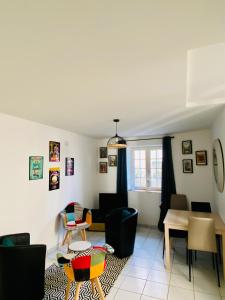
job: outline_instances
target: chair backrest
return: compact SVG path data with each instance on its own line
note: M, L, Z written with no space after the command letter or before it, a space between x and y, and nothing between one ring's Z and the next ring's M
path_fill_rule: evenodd
M67 264L64 264L64 269L67 276L70 281L74 280L78 282L83 281L87 281L91 279L95 278L99 276L104 272L106 265L105 257L106 255L106 251L102 251L98 249L93 252L92 254L78 257L72 259L71 261L71 265Z
M211 212L211 207L210 202L191 202L191 209L192 211L205 212Z
M75 222L77 223L81 223L83 218L83 212L84 210L79 203L75 202L70 202L60 214L63 220L63 221L65 228L68 224L66 223L70 222L74 223L75 226Z
M186 195L180 194L172 194L171 196L170 203L170 207L171 209L182 210L188 210L187 199Z
M44 295L45 267L46 249L46 245L28 245L24 246L16 246L8 247L0 246L0 300L12 300L16 299L31 300L39 300L43 299Z
M189 217L188 232L188 249L195 250L211 252L216 253L217 251L216 241L215 226L214 220L211 218Z

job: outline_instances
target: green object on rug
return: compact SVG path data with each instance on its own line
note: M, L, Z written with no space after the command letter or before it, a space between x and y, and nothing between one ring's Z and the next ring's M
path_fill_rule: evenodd
M52 265L46 270L45 275L45 296L43 300L53 300L51 299L64 300L65 298L65 293L67 282L67 277L64 272L64 269L59 267L55 265ZM129 258L130 257L120 259L113 255L106 255L106 268L102 275L99 277L105 296L108 295L110 290ZM99 300L99 295L96 288L94 295L92 292L91 281L87 281L82 284L80 292L79 300ZM75 290L76 286L74 283L71 287L68 300L74 300Z

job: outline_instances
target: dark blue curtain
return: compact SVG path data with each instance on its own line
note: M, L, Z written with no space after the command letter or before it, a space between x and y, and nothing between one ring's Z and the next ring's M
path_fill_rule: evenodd
M126 148L122 149L118 149L118 153L117 170L117 193L121 195L121 197L123 200L123 205L124 207L128 207L128 201L127 182L127 165L126 152Z
M171 142L171 137L167 136L163 138L163 151L162 172L162 178L161 195L160 216L159 220L158 225L159 230L164 231L164 226L163 222L167 212L170 207L170 202L171 194L176 194L176 188L174 174L172 155Z

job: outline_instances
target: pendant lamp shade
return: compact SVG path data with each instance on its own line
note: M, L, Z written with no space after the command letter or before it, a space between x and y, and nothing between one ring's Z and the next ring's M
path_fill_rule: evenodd
M119 119L115 119L112 121L116 123L116 132L115 136L112 137L108 140L107 147L110 148L120 149L125 148L127 147L126 140L123 138L119 136L118 137L117 130L117 124L119 121Z

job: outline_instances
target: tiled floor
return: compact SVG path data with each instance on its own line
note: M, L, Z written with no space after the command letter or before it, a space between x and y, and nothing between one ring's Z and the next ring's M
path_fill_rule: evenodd
M130 258L128 262L122 271L106 299L109 300L113 299L118 300L155 300L159 299L178 300L225 300L225 284L222 278L222 271L220 271L221 275L221 288L219 289L217 285L216 274L212 267L212 263L210 254L198 253L197 260L194 264L192 275L192 282L188 282L188 268L186 264L185 245L182 239L175 240L175 250L173 254L173 261L171 273L166 271L162 259L162 234L156 229L138 226L134 253ZM95 244L104 244L104 233L98 232L87 232L88 240ZM47 265L52 264L55 260L55 252L47 257Z

